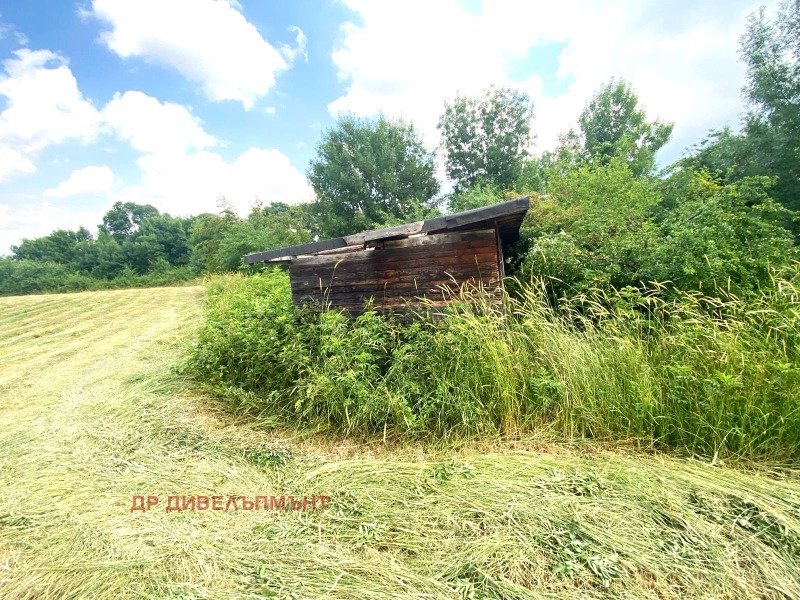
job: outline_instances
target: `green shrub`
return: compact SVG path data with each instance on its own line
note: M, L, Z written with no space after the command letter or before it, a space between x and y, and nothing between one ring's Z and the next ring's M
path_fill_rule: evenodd
M472 302L455 303L443 314L404 324L369 309L355 320L335 311L299 315L291 302L288 275L274 270L250 277L221 277L211 281L208 319L190 356L190 367L243 408L298 424L357 433L387 433L445 438L491 434L511 435L544 427L567 437L623 439L707 455L731 454L797 458L800 454L800 314L798 301L799 273L796 264L769 289L744 301L720 290L715 297L661 290L643 292L629 287L612 293L588 292L554 308L541 285L523 286L520 298L506 298L502 310L475 295Z
M188 267L171 267L163 262L161 267L146 275L139 275L127 266L112 279L103 279L72 270L69 266L54 262L0 257L0 296L22 295L41 293L56 293L136 287L151 287L171 285L197 279L197 274Z

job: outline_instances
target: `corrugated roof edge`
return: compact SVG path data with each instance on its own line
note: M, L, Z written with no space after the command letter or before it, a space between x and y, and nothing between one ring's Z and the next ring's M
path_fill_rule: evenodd
M478 223L518 214L523 218L530 205L530 200L527 195L508 201L453 214L381 229L365 231L357 234L291 246L245 255L243 260L247 264L280 260L289 260L294 257L329 250L364 244L365 242L401 238L418 233L433 233L467 226L473 223ZM520 229L517 223L516 230ZM518 221L521 225L522 218Z

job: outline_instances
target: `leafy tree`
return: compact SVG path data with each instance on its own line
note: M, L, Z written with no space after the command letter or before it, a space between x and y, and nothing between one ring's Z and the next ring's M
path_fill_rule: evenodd
M126 266L125 261L125 255L122 248L113 236L106 233L101 233L92 247L93 259L91 263L91 272L92 276L104 279L112 279L121 273Z
M740 40L740 54L747 69L744 95L752 109L744 118L742 134L735 134L728 128L712 131L677 167L690 171L705 169L726 184L739 181L746 177L767 176L775 180L769 195L785 207L794 211L800 210L800 0L793 0L780 4L775 21L768 22L763 8L749 17L747 30ZM800 231L800 224L788 218L783 224Z
M189 260L189 247L187 241L187 225L191 221L173 217L167 214L154 215L142 220L133 238L136 242L140 236L152 235L161 248L162 256L172 265L179 266L187 264Z
M81 227L77 231L65 230L57 230L48 235L33 239L25 239L17 246L11 246L12 257L19 260L30 260L49 261L61 264L73 265L77 260L79 255L79 244L92 240L91 233L85 228Z
M793 246L791 232L781 225L791 216L787 210L770 198L768 194L773 182L768 177L747 177L726 186L707 171L696 172L682 191L680 204L665 214L656 243L652 245L644 256L646 264L642 269L642 277L647 280L670 281L677 287L684 290L701 289L709 293L716 287L728 288L738 294L744 294L770 281L771 269L788 264L797 255Z
M318 223L318 234L325 237L335 237L403 221L431 212L440 187L435 177L434 155L426 149L413 126L401 120L393 121L382 116L375 120L365 120L349 115L340 118L334 127L325 132L309 165L308 177L318 197L312 210Z
M504 189L511 189L519 177L532 140L531 123L533 116L533 103L526 93L509 88L489 88L477 99L458 95L454 101L446 103L438 124L442 134L442 144L445 154L446 175L455 183L456 192L461 192L480 182L498 186Z
M451 212L459 212L490 205L498 202L502 202L505 198L505 194L499 186L488 183L478 182L471 188L452 194L448 199L448 207Z
M800 146L797 142L800 137L800 0L785 0L780 4L775 22L771 23L766 20L764 7L749 17L747 31L741 39L741 56L747 67L747 82L744 90L758 117L793 137L796 147Z
M265 207L257 203L246 220L233 223L226 228L218 246L216 261L220 268L228 270L235 270L243 265L242 258L245 254L291 245L295 245L311 241L311 234L308 228L308 215L306 206L292 206L282 203L275 203Z
M536 193L534 194L543 195L547 193L547 185L549 173L553 167L555 156L552 152L546 151L539 156L535 156L524 162L520 175L514 186L514 191L518 193L525 194Z
M133 239L125 239L121 245L124 258L124 263L140 275L148 273L154 265L158 259L165 258L164 249L154 233L139 234Z
M124 203L117 201L113 206L104 216L102 225L100 227L101 231L114 236L117 241L121 243L126 237L133 233L144 220L150 217L158 215L159 211L151 205L141 205L131 202Z
M612 79L588 102L578 119L579 132L571 131L561 140L562 150L591 164L605 165L618 156L626 161L634 175L638 177L653 172L656 164L655 155L670 139L674 124L647 120L646 112L640 107L637 95L628 82Z
M750 144L751 155L762 168L762 173L779 177L771 193L785 206L793 210L800 210L800 0L786 0L779 5L775 22L766 21L764 7L749 17L747 31L740 41L741 47L740 54L747 68L745 95L753 109L747 118L744 130Z
M657 230L654 218L659 209L660 197L657 182L649 178L637 178L624 158L616 157L606 165L587 165L569 170L565 173L554 171L549 182L548 196L534 203L525 222L525 235L531 237L531 245L517 275L526 280L532 275L548 279L550 288L555 295L570 294L596 287L638 285L645 255L653 245Z
M197 217L191 228L188 243L191 253L190 264L196 272L214 272L222 270L218 260L218 252L220 243L229 228L240 220L233 210L222 211L219 215L211 214L203 214Z

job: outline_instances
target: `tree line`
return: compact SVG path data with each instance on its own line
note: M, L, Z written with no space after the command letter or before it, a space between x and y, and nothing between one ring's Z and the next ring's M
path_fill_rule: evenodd
M545 280L553 296L578 293L594 287L638 287L665 283L683 290L727 290L743 295L769 284L776 275L797 270L800 193L800 0L782 2L773 22L767 19L763 9L750 16L740 43L740 56L747 69L744 97L748 105L739 134L727 126L710 132L675 163L659 170L656 155L672 137L673 124L649 119L633 87L624 80L612 79L591 98L577 119L577 127L563 134L556 150L532 156L534 106L527 93L508 87L491 88L476 97L458 95L446 102L438 123L444 167L453 189L444 194L436 175L436 151L426 147L413 123L381 116L369 120L346 114L322 135L307 171L316 199L308 204L256 203L248 215L240 215L222 198L219 213L182 218L160 213L154 206L116 202L95 232L59 230L40 238L24 240L0 261L0 294L166 283L192 278L204 273L245 269L241 257L246 253L348 234L484 205L526 193L533 199L521 240L511 253L508 273Z

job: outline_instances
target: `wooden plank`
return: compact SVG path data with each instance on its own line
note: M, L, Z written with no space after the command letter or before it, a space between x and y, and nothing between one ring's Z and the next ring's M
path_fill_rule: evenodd
M370 241L390 239L396 237L405 237L422 232L424 220L381 229L367 231L343 237L348 245L362 245Z
M496 251L494 232L485 239L462 242L449 242L445 244L423 245L395 248L379 248L343 254L336 254L298 257L291 261L291 268L315 268L328 266L361 263L394 262L421 259L432 261L449 257L464 256L472 254L483 254Z
M354 272L324 273L313 273L296 275L291 278L292 289L297 289L323 286L327 287L339 285L359 284L392 285L403 281L452 280L475 278L485 279L495 275L500 279L500 274L495 258L492 256L483 261L466 265L452 265L447 268L442 268L438 265L426 266L415 269L411 268Z
M333 307L343 307L362 306L369 301L378 306L394 306L404 304L408 302L418 302L423 299L446 301L459 298L459 289L439 290L428 292L421 292L417 294L407 294L385 298L376 294L325 295L298 294L292 298L297 306L309 302L327 305ZM491 289L484 288L486 294L491 297L498 296L499 288Z
M259 262L273 261L277 259L282 259L290 257L343 247L348 246L343 238L332 238L334 239L325 240L287 247L251 254L244 256L244 262L247 264L253 264Z
M368 273L416 271L420 270L444 272L454 269L465 269L473 271L479 266L489 264L497 260L497 251L493 248L479 253L472 252L468 254L439 257L433 259L393 260L345 262L330 265L306 267L308 266L290 267L290 273L293 278L303 279L312 277L316 278L320 277L327 278L338 276L346 276L351 273L362 274Z
M417 236L400 240L393 240L384 242L383 249L442 245L457 243L477 242L494 237L494 229L483 229L481 230L473 230L462 232L444 232Z
M521 197L516 199L451 215L381 229L362 232L354 235L287 247L247 255L243 258L246 264L252 264L257 262L283 260L298 256L377 241L404 238L418 233L433 232L469 227L474 228L498 219L503 221L502 237L518 232L519 226L530 204L529 197Z
M411 282L407 282L402 285L386 286L363 284L356 284L333 286L314 286L293 288L291 293L310 294L336 294L367 293L387 296L428 291L435 291L445 287L457 288L465 284L480 285L493 288L501 285L499 278L489 278L482 280L467 278L456 280L438 280Z
M484 221L488 222L504 216L520 214L520 222L530 205L529 197L525 196L508 201L466 211L425 221L423 231L430 232L476 224Z

